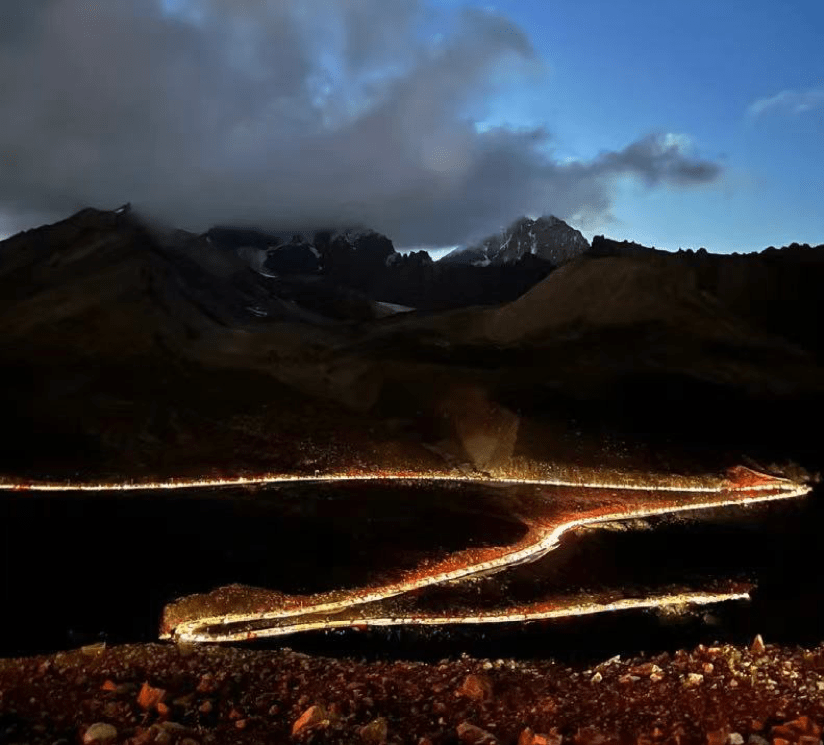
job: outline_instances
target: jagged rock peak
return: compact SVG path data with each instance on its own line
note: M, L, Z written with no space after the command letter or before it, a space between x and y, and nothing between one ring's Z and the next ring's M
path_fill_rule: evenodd
M338 278L351 277L391 264L396 254L392 241L384 235L366 227L356 225L340 229L324 228L284 231L253 228L222 226L213 227L206 234L207 240L219 247L234 252L255 270L268 276L287 274L324 274Z
M567 263L589 250L589 243L581 233L557 217L549 215L537 218L521 217L499 233L488 237L476 245L454 251L442 259L447 263L460 263L478 266L500 265L516 263L531 255L557 266Z

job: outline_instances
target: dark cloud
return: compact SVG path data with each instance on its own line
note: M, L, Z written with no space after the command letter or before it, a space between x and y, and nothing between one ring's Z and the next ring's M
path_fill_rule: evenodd
M712 181L720 172L714 163L691 159L685 139L672 135L652 135L586 162L559 163L549 155L552 140L545 130L476 129L473 122L502 81L511 84L538 62L525 33L506 18L479 10L465 10L452 17L439 17L421 0L178 0L174 14L155 1L31 0L0 5L0 99L5 104L0 126L0 214L62 214L81 205L113 206L128 201L149 214L193 230L216 223L241 222L284 228L362 223L387 233L400 245L456 243L498 228L518 215L550 213L595 220L609 212L615 178L631 174L649 184L682 186Z
M26 43L31 40L33 34L37 29L39 20L47 6L53 4L54 0L30 0L30 2L22 3L0 3L0 42L4 45L18 45Z
M605 153L593 163L594 171L619 174L623 173L637 175L652 186L665 182L677 185L685 185L698 184L715 180L720 174L720 167L713 162L687 158L685 152L689 144L687 137L669 134L651 134L616 152Z

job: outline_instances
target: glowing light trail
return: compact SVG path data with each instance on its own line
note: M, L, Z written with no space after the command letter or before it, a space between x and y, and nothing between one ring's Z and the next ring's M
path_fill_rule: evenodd
M283 626L272 625L259 628L228 618L224 622L225 630L215 631L199 624L184 624L176 630L174 637L177 642L216 642L225 643L288 635L301 632L353 628L397 626L426 626L519 623L628 610L689 605L705 605L738 600L750 600L748 590L707 592L700 591L672 593L602 602L571 599L568 603L560 602L554 607L515 607L501 611L467 614L457 612L446 615L372 616L367 618L331 617L316 619L298 620ZM232 630L236 624L240 630Z
M689 484L689 478L671 479L669 483L662 477L659 483L652 479L643 484L631 481L583 480L487 475L471 475L437 472L376 472L367 473L339 473L308 475L274 474L246 477L198 479L171 479L163 481L107 483L0 482L0 491L63 492L125 492L225 488L251 486L348 482L408 482L486 484L510 486L522 485L571 487L599 489L648 490L682 492L720 492L729 490L736 482L717 478L715 484ZM747 490L775 490L777 482L795 486L794 482L770 476L764 478L763 482L747 485Z
M739 585L707 591L683 591L614 600L564 598L492 611L456 610L447 614L405 613L392 606L393 599L431 586L471 579L535 560L557 547L562 534L583 526L705 509L729 507L800 497L810 491L808 486L739 467L728 472L727 478L644 477L598 478L593 475L582 478L535 477L508 473L467 475L462 473L399 471L350 472L304 475L287 474L115 483L0 482L0 492L55 493L144 492L330 483L454 483L514 487L534 487L538 496L530 503L527 514L519 514L529 531L517 545L488 549L459 551L433 563L403 573L396 580L365 587L310 596L285 596L277 592L239 587L220 588L206 595L184 598L166 607L160 638L199 642L229 642L310 630L368 626L464 624L516 622L639 608L686 604L703 604L749 598L748 592Z
M539 487L525 514L518 511L529 532L514 546L458 551L442 559L402 573L397 579L361 588L309 596L293 596L241 587L221 588L207 595L187 597L165 608L161 637L187 641L225 642L294 633L302 630L400 624L485 623L526 620L685 603L710 603L748 597L748 593L735 588L716 592L689 592L608 602L582 602L578 599L550 603L551 607L533 606L486 613L451 613L441 616L387 613L385 604L393 598L433 586L475 578L538 559L557 547L563 533L589 525L706 509L730 507L799 497L810 491L807 486L739 468L732 479L720 480L715 485L691 486L583 483L544 479L484 478L413 476L358 476L274 479L262 483L341 481L454 481Z

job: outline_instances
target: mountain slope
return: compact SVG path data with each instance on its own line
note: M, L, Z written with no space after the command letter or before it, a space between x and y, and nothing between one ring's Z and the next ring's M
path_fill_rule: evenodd
M429 317L398 317L375 333L371 343L391 389L401 391L385 414L428 420L445 442L457 437L465 453L474 453L480 434L486 435L485 452L497 452L506 445L507 457L533 462L553 457L609 462L617 459L659 461L676 445L697 453L794 451L807 460L816 459L814 444L796 424L799 410L814 418L824 415L824 371L813 356L794 342L735 313L699 286L696 270L682 265L643 258L583 258L561 267L519 299L496 308L461 310ZM476 454L472 462L487 463L486 456Z
M87 355L110 354L122 358L174 349L179 350L200 340L256 323L260 316L298 322L304 314L270 294L264 283L235 256L217 250L196 236L179 231L164 234L153 231L132 215L87 209L58 224L23 233L0 244L0 291L4 299L0 309L0 331L6 343L5 354L13 356L29 347L44 347L73 359Z
M532 339L548 338L566 330L581 334L601 328L635 326L653 323L675 329L684 335L729 337L740 335L740 325L713 299L699 291L694 273L685 269L632 258L579 260L560 268L520 298L488 314L487 334L496 342L511 343Z
M824 412L821 366L787 332L737 308L761 275L735 269L741 290L715 290L701 263L671 256L580 258L561 267L513 301L498 306L472 307L446 312L404 313L376 321L374 304L322 274L268 278L207 237L149 227L131 214L86 210L67 220L0 242L0 402L8 441L0 451L0 474L64 475L87 471L110 478L271 470L292 473L339 470L502 469L507 473L541 472L555 462L638 467L645 457L670 470L673 443L725 463L725 452L807 453L814 445L793 428L794 411ZM419 255L385 265L380 272L404 269L426 292L430 282L453 280L442 288L466 299L457 279L486 276L496 281L514 266L454 267L439 276ZM376 241L373 259L393 255L382 241ZM821 310L817 290L802 301Z
M824 358L824 305L819 298L819 289L824 283L824 244L817 246L795 243L780 249L770 247L760 252L723 254L714 254L704 249L667 252L625 241L621 242L595 236L590 256L645 259L665 267L678 267L694 276L695 285L701 291L713 297L733 314L749 321L752 325L782 336Z
M329 369L324 361L346 338L346 331L273 291L272 280L258 275L236 257L209 244L206 239L179 231L156 231L127 213L85 210L60 223L15 236L0 245L0 407L5 413L7 441L0 453L0 471L24 472L35 469L63 472L92 467L96 472L199 472L223 463L231 468L306 468L316 459L350 461L349 452L367 447L367 429L380 426L347 404L358 401L364 386L358 366ZM347 442L329 446L343 428L349 432Z

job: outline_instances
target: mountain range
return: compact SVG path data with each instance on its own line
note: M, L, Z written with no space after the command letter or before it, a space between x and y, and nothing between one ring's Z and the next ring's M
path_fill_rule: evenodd
M320 280L361 292L380 302L426 310L442 310L464 306L504 302L516 298L555 267L583 253L589 246L580 234L555 217L535 221L531 246L538 248L534 251L527 250L526 243L517 251L518 239L500 252L501 261L472 261L472 248L461 254L453 253L436 262L423 250L404 254L396 251L390 239L372 230L357 227L338 230L307 231L288 234L240 228L214 228L207 232L207 239L214 244L234 252L256 270L272 278L312 276ZM529 221L525 218L510 226L519 237ZM491 266L492 271L477 271ZM577 236L581 241L570 241Z
M746 457L820 468L819 450L798 425L799 415L814 420L824 412L824 306L818 290L824 277L824 247L794 246L745 255L657 251L596 236L591 248L570 237L563 256L525 238L572 234L554 219L518 221L483 267L452 261L432 262L424 252L401 256L386 237L364 229L311 231L289 235L222 226L201 234L158 227L131 211L86 209L61 222L25 232L0 243L0 398L7 424L0 468L8 478L142 478L161 475L285 472L470 469L522 473L575 462L576 466L697 470Z

